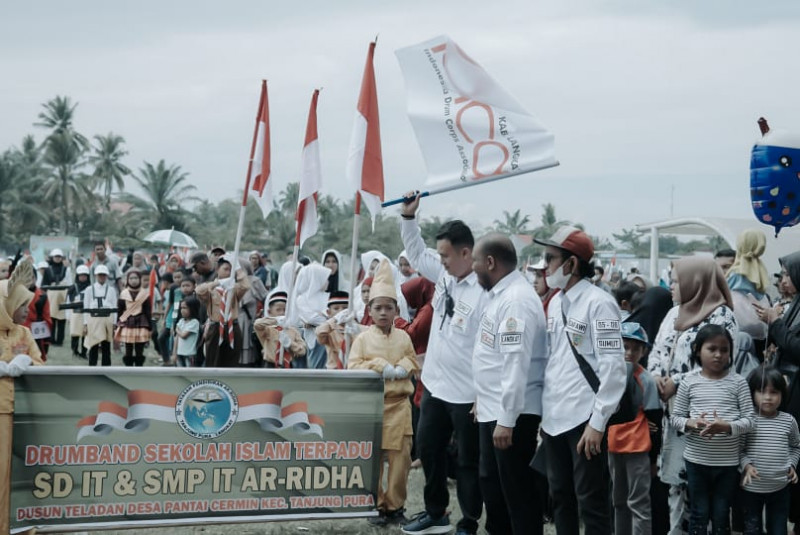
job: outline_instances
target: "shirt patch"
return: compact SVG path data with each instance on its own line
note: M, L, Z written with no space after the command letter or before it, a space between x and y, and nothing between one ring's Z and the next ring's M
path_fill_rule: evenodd
M617 320L595 320L595 331L620 331L620 322Z
M489 331L493 331L494 329L494 322L487 317L489 316L484 315L481 319L481 327L485 330Z
M495 335L488 331L482 329L481 334L481 342L482 344L491 348L494 348Z
M518 332L506 332L500 334L500 345L520 345L522 341L522 333Z
M473 309L472 307L462 300L459 300L455 306L455 311L459 313L464 316L469 316Z
M572 318L568 318L566 328L569 330L576 332L580 334L584 334L588 328L588 324L584 322L579 321Z
M598 349L620 349L622 346L621 339L615 338L610 339L597 339L597 345Z
M525 321L514 317L507 317L502 321L499 329L500 333L524 333L525 329Z
M570 337L571 343L572 341L573 346L578 346L582 343L584 336L580 334L575 334L573 333Z
M548 317L547 320L547 331L550 332L554 332L554 318L552 317Z

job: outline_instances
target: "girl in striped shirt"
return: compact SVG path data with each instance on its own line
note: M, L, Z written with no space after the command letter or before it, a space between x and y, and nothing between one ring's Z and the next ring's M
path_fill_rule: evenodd
M753 404L748 385L744 378L730 370L733 342L730 334L723 326L708 324L700 329L692 346L691 360L700 366L699 372L690 373L680 383L672 412L671 423L678 431L686 434L685 461L691 512L689 526L689 535L706 534L709 518L712 523L713 533L729 533L729 517L730 501L736 489L739 478L740 437L753 428Z
M741 459L743 496L742 501L744 516L744 535L762 535L762 511L766 506L767 532L771 535L786 534L790 506L789 483L797 484L798 478L796 467L800 457L800 433L797 422L792 415L778 410L787 394L787 383L780 371L771 366L757 368L749 375L748 382L758 414L755 419L755 429L747 435Z

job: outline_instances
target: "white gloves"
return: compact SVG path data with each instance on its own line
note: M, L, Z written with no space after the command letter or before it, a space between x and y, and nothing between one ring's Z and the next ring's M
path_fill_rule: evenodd
M353 320L355 316L355 312L349 309L345 309L337 313L334 317L335 322L340 325L346 324Z
M395 377L395 367L390 364L388 364L384 367L383 371L382 376L384 380L393 380Z
M279 342L284 349L290 349L292 344L292 339L285 330L281 330L279 336Z
M404 379L408 377L409 373L406 369L399 365L398 365L394 367L395 373L395 379L399 380Z
M13 377L18 377L22 375L32 363L32 359L28 355L18 354L13 358L11 362L0 362L0 377L6 376Z

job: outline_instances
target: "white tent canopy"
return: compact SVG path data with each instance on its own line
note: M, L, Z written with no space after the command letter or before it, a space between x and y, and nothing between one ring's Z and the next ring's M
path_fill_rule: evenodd
M658 275L659 242L658 235L698 235L703 236L718 235L728 243L731 249L736 249L737 236L746 229L757 228L763 230L767 237L767 246L762 259L770 273L777 272L779 264L778 259L790 253L800 250L800 227L783 228L778 238L775 237L773 228L759 223L752 219L719 218L709 217L691 217L663 220L635 225L639 232L650 232L651 238L650 271L651 277L657 279Z

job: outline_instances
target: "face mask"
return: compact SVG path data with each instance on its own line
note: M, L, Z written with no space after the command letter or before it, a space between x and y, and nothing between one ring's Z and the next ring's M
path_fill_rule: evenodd
M546 276L546 283L549 288L562 289L566 286L569 281L571 277L571 272L563 273L564 264L563 264L556 269L555 273Z

